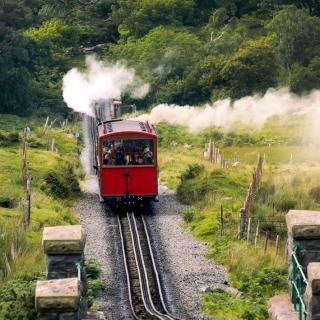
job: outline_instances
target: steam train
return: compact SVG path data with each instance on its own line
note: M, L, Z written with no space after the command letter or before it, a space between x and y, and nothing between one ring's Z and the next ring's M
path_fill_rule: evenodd
M132 205L152 200L158 201L158 180L157 157L157 134L155 128L147 122L141 122L129 120L114 119L109 121L104 121L97 124L96 147L96 167L99 180L100 192L100 198L113 204Z

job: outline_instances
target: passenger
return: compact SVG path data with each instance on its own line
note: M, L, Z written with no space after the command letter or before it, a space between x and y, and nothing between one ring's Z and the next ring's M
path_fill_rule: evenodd
M110 165L114 164L113 155L113 149L107 149L107 150L104 157L104 164L109 165Z
M125 163L125 159L123 151L120 149L119 148L116 152L115 157L115 165L125 165L126 161Z
M151 148L146 147L144 150L143 155L143 160L144 164L153 164L153 154L150 149Z
M140 165L141 165L145 162L144 161L142 156L138 156L137 160L137 164Z

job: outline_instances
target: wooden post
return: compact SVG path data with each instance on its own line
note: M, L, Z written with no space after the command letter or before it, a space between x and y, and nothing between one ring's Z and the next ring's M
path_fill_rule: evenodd
M49 115L46 119L46 121L42 131L42 135L45 133L48 125L49 119Z
M51 149L51 151L54 151L55 149L55 138L52 138Z
M24 216L23 214L24 229L26 230L30 223L31 211L31 180L29 172L28 164L27 159L27 142L28 132L27 127L24 131L23 151L22 162L22 173L23 181L24 193L23 206L23 210Z
M213 162L213 158L214 144L211 140L210 142L210 146L211 144L210 151L210 162L212 163Z
M240 210L240 215L238 231L238 237L237 235L238 240L241 240L243 237L244 230L245 224L245 210L246 209L242 208Z
M280 242L279 239L279 235L277 235L276 238L276 244L275 245L276 249L275 247L276 251L276 257L278 255L279 251Z
M251 218L248 219L247 235L247 242L251 241L250 240L251 225Z
M221 204L220 219L221 227L220 225L221 229L221 236L223 236L224 232L224 220L223 211L223 207Z
M257 246L259 234L259 226L260 222L258 220L256 228L255 237L254 244L256 248Z
M264 253L266 254L268 247L269 236L269 232L267 230L266 235L264 246Z

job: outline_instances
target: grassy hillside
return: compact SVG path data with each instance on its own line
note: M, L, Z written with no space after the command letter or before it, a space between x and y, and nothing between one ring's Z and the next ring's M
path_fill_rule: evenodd
M285 215L290 209L311 209L320 210L320 153L317 145L309 141L303 133L308 124L305 119L272 119L261 130L236 127L228 131L217 128L191 135L183 128L162 123L158 125L160 136L160 178L162 183L177 190L178 199L191 206L183 214L186 228L197 238L210 244L209 256L227 268L231 285L239 289L242 293L241 299L226 293L215 292L204 295L203 304L204 311L218 319L267 319L266 301L273 295L286 291L287 271L285 260L285 239L286 233L284 221ZM239 211L243 204L257 158L259 153L265 155L262 183L251 212L253 218L262 221L260 226L261 234L257 249L245 241L236 241L239 216ZM239 166L222 169L216 167L203 157L204 145L212 137L227 159L240 161ZM264 241L263 233L269 230L281 236L279 255L275 256L274 239L265 255L263 251ZM223 236L220 235L220 210L223 205L225 230ZM272 225L267 219L280 221L280 225Z
M74 133L77 129L73 124L63 128L55 127L43 133L43 122L14 116L0 115L0 233L1 237L0 246L1 253L0 258L0 319L33 319L37 317L34 311L33 290L34 280L39 277L43 277L45 269L44 256L41 246L42 231L44 226L71 224L78 223L77 219L72 210L73 203L80 195L78 180L82 174L78 156L79 148L74 137ZM31 132L27 156L32 179L31 186L31 198L32 202L31 215L31 223L27 230L23 230L22 219L23 214L21 201L23 197L22 172L22 138L23 128L27 123L31 128ZM55 139L56 152L48 151L48 145L52 144L52 139ZM54 191L58 188L64 188L64 195Z

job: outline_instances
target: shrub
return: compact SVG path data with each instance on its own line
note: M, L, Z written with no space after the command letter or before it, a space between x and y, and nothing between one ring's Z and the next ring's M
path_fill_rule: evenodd
M297 204L297 202L296 200L289 197L284 196L284 197L278 200L275 204L277 210L282 212L286 212L290 210L295 208Z
M87 293L88 303L88 308L92 307L94 300L101 292L103 288L102 284L100 279L89 279L88 282L88 289Z
M14 208L16 206L17 200L17 199L5 196L0 196L0 207L7 208Z
M89 279L97 279L100 277L101 271L101 265L97 260L93 258L86 259L85 266L87 277Z
M196 215L196 209L193 207L189 207L191 208L188 208L182 212L182 216L183 220L187 223L189 223L193 221Z
M201 175L204 171L204 167L205 166L196 164L194 165L189 165L187 169L181 174L180 179L182 181L183 181L195 178Z
M39 316L36 311L34 306L35 292L35 280L27 281L23 281L20 279L18 280L12 280L7 282L2 286L0 288L0 319L13 320L28 320L39 319Z
M80 194L80 188L77 175L75 173L73 167L70 163L59 163L61 164L54 169L48 171L44 178L44 184L41 188L48 193L48 194L58 198L68 198L76 196Z
M320 186L316 186L309 190L309 195L316 203L320 203Z

